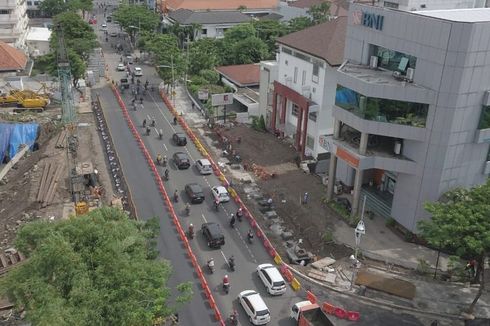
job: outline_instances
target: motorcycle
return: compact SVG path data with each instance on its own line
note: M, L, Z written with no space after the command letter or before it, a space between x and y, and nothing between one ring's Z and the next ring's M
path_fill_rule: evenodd
M174 196L174 202L177 203L179 199L179 197L177 191L175 191Z
M231 258L230 256L229 263L230 269L231 271L235 271L235 263L233 255Z
M219 209L219 201L215 200L214 203L215 210L218 211Z
M238 325L238 314L236 310L231 314L230 313L230 317L229 317L231 325L235 326Z
M185 211L186 215L189 216L190 214L190 209L191 209L189 204L186 204Z
M252 244L253 242L254 235L252 231L250 230L247 235L249 243Z
M223 289L226 294L228 294L230 289L230 283L228 282L224 283L223 284Z
M242 222L243 213L241 209L241 208L237 211L236 215L239 222Z
M212 259L208 261L207 264L208 267L211 274L213 274L215 270L214 260Z
M191 241L194 237L194 229L192 225L190 226L189 227L188 234L190 240L191 238Z
M231 228L234 228L235 222L236 224L236 220L234 216L234 214L231 218L229 223Z

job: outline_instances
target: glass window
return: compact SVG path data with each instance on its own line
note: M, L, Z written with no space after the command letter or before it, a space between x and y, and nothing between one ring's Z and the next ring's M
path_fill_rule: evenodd
M299 110L298 106L295 104L292 105L292 110L291 114L294 116L298 116Z
M309 115L309 119L316 122L317 120L317 112L310 112Z
M490 106L483 106L478 127L478 129L485 129L490 128Z
M298 72L298 68L296 66L294 69L294 80L293 78L294 83L297 83Z
M32 1L27 1L27 5L30 6L32 6Z
M318 83L319 77L319 70L320 66L319 65L315 63L316 64L313 64L312 81L316 83Z
M335 104L340 107L349 111L364 119L369 120L405 125L416 127L425 127L429 106L428 104L410 102L406 102L388 99L378 98L369 98L341 85L337 85Z
M283 52L287 54L292 55L292 53L291 49L285 48L283 46L282 51Z
M201 34L203 35L207 35L207 29L202 29Z
M415 68L416 64L416 57L403 53L395 51L376 45L372 45L373 55L378 57L378 67L386 69L392 71L398 71L405 76L407 68Z
M397 9L399 8L399 4L397 3L390 2L386 1L384 1L384 7Z
M308 135L307 134L306 142L306 146L311 149L314 149L314 138Z
M302 83L301 81L302 86L304 86L306 81L306 72L304 69L302 72Z
M304 61L310 62L310 57L303 54L302 53L294 52L294 56Z

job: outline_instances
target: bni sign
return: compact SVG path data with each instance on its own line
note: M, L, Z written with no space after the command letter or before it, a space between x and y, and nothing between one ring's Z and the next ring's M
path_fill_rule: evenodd
M353 24L358 25L360 25L382 31L383 27L384 16L359 10L357 10L353 12Z

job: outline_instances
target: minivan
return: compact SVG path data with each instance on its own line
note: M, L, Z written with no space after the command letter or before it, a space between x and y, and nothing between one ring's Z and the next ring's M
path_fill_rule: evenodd
M271 264L267 263L266 264L262 264L257 267L257 272L259 277L265 286L269 294L274 295L281 295L285 293L287 288L286 283L284 279L277 268Z
M197 169L201 175L208 175L213 173L212 166L209 160L205 159L198 159L195 164Z
M212 222L208 222L210 223L206 223L202 224L201 229L203 235L206 239L208 247L213 248L217 248L217 249L221 248L221 246L225 244L225 239L223 233L219 224Z
M268 323L271 319L269 310L259 293L253 290L246 290L239 293L238 299L243 308L247 314L251 323L255 325L264 325Z

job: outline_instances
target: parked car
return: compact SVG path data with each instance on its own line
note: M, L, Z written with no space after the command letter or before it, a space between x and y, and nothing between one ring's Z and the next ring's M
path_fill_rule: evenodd
M125 67L123 63L119 63L117 67L117 71L125 71Z
M137 77L139 77L143 76L143 73L141 68L139 67L135 67L134 70L134 75Z
M191 201L191 203L202 203L205 199L205 197L202 188L199 184L195 183L190 183L185 186L185 191L187 195Z
M103 30L107 29L107 24L105 23L104 22L101 26L101 27Z
M133 64L133 57L131 55L127 55L126 57L126 61L130 64Z
M255 325L263 325L268 323L271 319L269 310L265 303L260 294L253 290L244 290L238 295L238 299L243 308L248 316L251 323Z
M213 173L212 165L211 164L209 160L205 159L200 159L196 161L196 167L200 174L204 175L208 175Z
M178 169L182 170L184 169L188 169L190 166L190 162L189 158L187 154L182 152L177 152L173 154L173 159Z
M108 22L112 22L112 16L107 16L106 21Z
M210 223L205 223L201 225L201 230L207 242L208 247L218 249L225 244L225 239L223 233L219 224L212 222L208 222Z
M229 194L225 187L221 186L216 186L211 188L212 192L213 195L215 200L218 200L219 203L226 202L228 202L230 199Z
M177 146L184 146L187 144L187 140L185 134L180 132L176 132L178 133L174 133L172 137L173 140Z
M269 294L274 295L281 295L285 293L287 288L286 286L286 282L277 268L271 264L264 264L258 265L257 269L257 273L259 277L265 286Z

